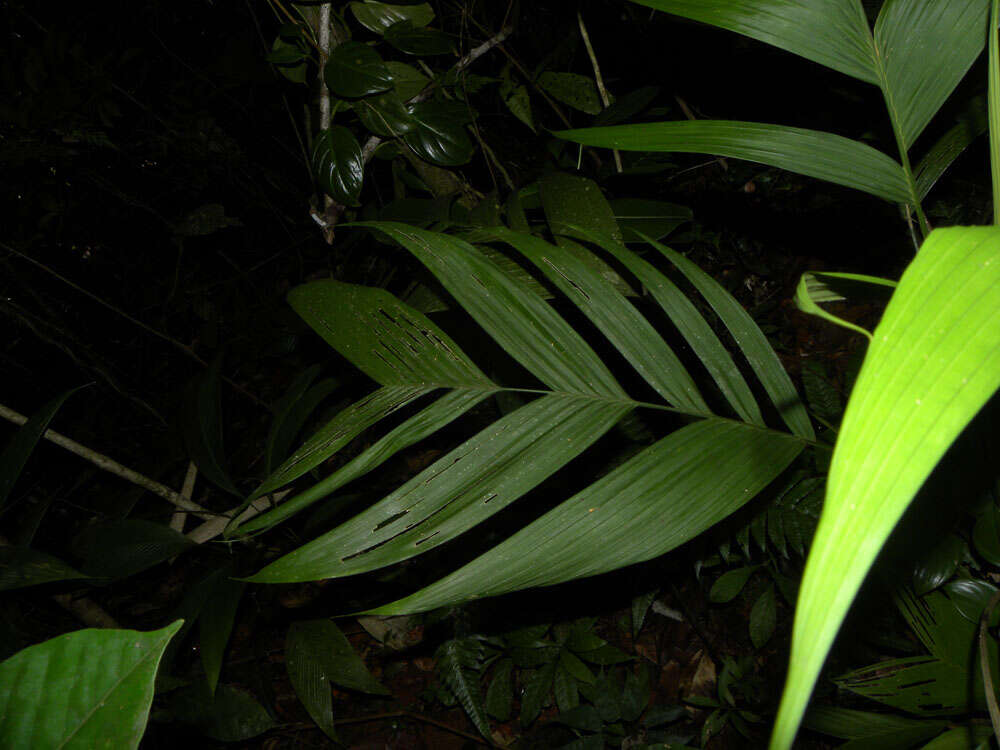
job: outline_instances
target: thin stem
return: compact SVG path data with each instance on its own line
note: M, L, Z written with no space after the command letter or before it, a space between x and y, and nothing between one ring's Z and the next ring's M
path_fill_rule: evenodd
M579 28L594 72L595 81L605 110L611 105L609 93L604 83L597 58L581 13L578 11L577 15ZM619 173L623 172L623 167L619 149L612 149L616 167L616 171Z
M991 172L992 180L994 217L994 224L1000 224L1000 53L998 49L997 26L1000 15L1000 0L993 0L991 7L989 34L988 91L988 118L990 137Z

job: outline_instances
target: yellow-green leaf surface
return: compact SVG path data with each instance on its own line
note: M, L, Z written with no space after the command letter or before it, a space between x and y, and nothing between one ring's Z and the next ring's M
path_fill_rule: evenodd
M785 469L800 452L804 444L793 436L722 420L705 420L675 431L454 573L408 597L374 610L373 614L397 614L419 612L480 597L493 596L530 587L547 586L616 569L656 557L684 543L741 507Z
M181 626L181 620L163 629L151 632L87 629L66 634L24 649L0 664L0 746L7 748L66 748L118 750L137 747L145 728L152 699L156 671L166 645Z
M870 339L872 335L865 329L831 314L820 307L818 303L842 301L848 298L833 288L830 282L856 282L881 286L895 289L896 283L882 278L858 274L830 272L807 272L802 275L796 290L795 302L801 311L824 319L834 324L859 333Z
M893 202L909 202L913 200L910 186L901 165L885 154L863 143L830 133L771 124L735 121L693 120L559 131L554 135L585 145L613 149L639 151L700 153L718 155L761 163L864 191Z
M938 229L928 237L914 262L907 268L875 334L844 417L830 469L826 502L804 574L794 626L790 671L771 743L772 750L790 747L828 650L860 585L887 536L945 451L1000 385L1000 227Z

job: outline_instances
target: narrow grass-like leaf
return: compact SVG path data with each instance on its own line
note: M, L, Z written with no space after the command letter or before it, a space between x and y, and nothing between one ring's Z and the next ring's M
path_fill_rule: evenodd
M269 434L265 449L265 457L268 473L274 470L291 452L296 439L306 423L320 404L340 386L338 379L326 378L312 386L276 415Z
M764 427L764 421L752 392L732 358L715 333L691 301L664 275L651 264L609 237L585 230L579 227L567 227L567 230L601 247L612 255L636 277L668 316L706 368L731 406L744 421Z
M30 417L26 423L19 429L0 455L0 510L4 506L14 485L36 445L47 429L50 422L67 398L80 388L75 388L66 391L50 401Z
M949 446L1000 385L1000 228L962 228L937 229L928 237L914 262L907 268L875 334L846 411L831 465L826 502L803 578L793 634L791 667L770 747L790 747L822 663L857 590L889 532Z
M900 164L885 154L863 143L826 132L755 122L698 120L694 121L678 121L559 131L554 135L585 145L631 151L702 153L742 159L765 164L866 192L896 203L909 203L915 200L911 187Z
M433 548L498 512L585 450L631 408L625 404L549 394L504 417L439 460L371 508L333 530L272 563L249 580L256 582L306 581L350 575L390 565Z
M185 444L189 454L203 475L219 488L238 496L242 494L234 484L226 467L221 402L221 372L222 356L218 355L207 370L190 384L183 406L182 415Z
M994 224L1000 224L1000 44L997 37L997 26L1000 19L1000 3L994 0L991 4L988 30L989 46L988 71L988 118L990 138L991 178L993 190Z
M977 138L988 130L988 126L985 97L975 97L957 118L958 122L936 141L927 151L915 169L915 180L918 197L923 200L941 176L960 154Z
M398 386L381 388L345 409L312 436L270 476L265 480L244 505L277 489L301 476L330 457L366 429L416 399L431 392L435 388Z
M515 248L530 261L587 316L650 385L671 405L696 413L709 414L710 410L689 374L677 356L651 325L627 299L593 269L566 250L536 237L498 227L485 230Z
M879 79L874 60L874 51L870 29L861 4L854 0L724 0L632 0L639 4L736 32L783 49L877 86Z
M719 283L682 255L659 243L646 238L649 243L668 259L698 290L717 314L734 339L785 422L793 433L808 440L815 440L815 435L807 413L786 371L764 335L751 317Z
M210 693L214 695L223 663L223 658L232 630L236 614L245 586L245 582L222 577L217 582L210 596L210 605L204 608L200 616L200 630L199 637L202 662L205 671Z
M625 394L608 369L578 333L553 311L551 307L521 284L507 276L470 244L455 238L391 222L369 222L352 224L382 231L405 247L423 263L476 321L501 347L549 387L567 392L623 399Z
M672 433L467 565L413 595L374 610L378 614L411 613L481 597L493 596L525 588L551 585L612 570L658 556L682 544L744 505L786 468L802 449L802 441L787 435L725 421L705 420Z
M929 740L948 726L948 720L922 720L882 713L876 713L831 706L818 706L807 712L803 723L807 728L843 739L854 739L877 738L878 747L888 750L906 750L923 741Z
M137 748L144 731L152 701L155 675L165 647L182 624L178 621L160 630L146 633L129 630L86 629L66 634L22 650L0 665L0 746L11 748L77 748L81 750L98 747Z
M892 0L884 4L875 25L874 35L877 64L880 70L880 84L883 89L890 115L902 138L903 149L908 150L983 50L990 0Z
M444 395L432 404L394 429L325 479L282 503L274 509L252 519L236 528L236 533L248 533L269 528L331 494L354 479L371 471L400 451L433 434L465 413L471 408L490 396L491 392L456 390Z

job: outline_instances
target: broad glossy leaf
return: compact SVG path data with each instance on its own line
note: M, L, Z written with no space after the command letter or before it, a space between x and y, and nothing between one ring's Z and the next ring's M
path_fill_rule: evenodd
M454 48L454 43L449 35L439 30L416 26L411 20L403 20L389 27L384 33L384 37L387 42L400 51L411 55L429 56L451 54Z
M340 204L357 207L364 176L364 161L361 147L351 131L342 126L333 125L328 129L320 132L314 141L311 165L313 173L320 187Z
M897 203L913 202L914 198L902 167L887 155L863 143L830 133L770 124L734 121L697 120L558 131L555 136L590 146L639 151L703 153L742 159L765 164L860 190Z
M709 414L710 410L684 366L673 351L640 312L591 266L581 261L568 251L538 238L498 227L489 231L515 248L543 272L545 276L583 312L640 374L668 403L695 413Z
M568 393L587 394L617 399L627 397L607 368L580 335L552 310L542 299L505 274L469 243L441 234L437 234L390 222L370 222L353 224L380 230L402 244L424 264L462 306L501 347L550 388Z
M14 485L36 445L46 431L50 422L67 398L80 388L75 388L64 392L47 403L35 413L18 430L0 455L0 509L4 506Z
M545 71L539 75L536 81L537 85L559 101L573 108L595 116L603 109L595 83L591 78L576 73Z
M392 75L375 49L361 42L346 42L339 45L331 52L324 70L324 81L332 93L338 96L350 99L358 99L390 90L392 86Z
M651 245L667 258L698 290L717 314L734 339L785 422L793 433L808 440L815 440L815 435L807 413L786 371L764 335L751 317L719 283L686 258L668 247L647 239Z
M166 525L143 520L126 519L99 522L86 527L73 543L84 559L83 571L94 577L121 578L136 574L185 551L195 545L193 541Z
M401 96L394 90L362 99L353 104L353 108L362 124L374 134L384 137L398 137L412 130L415 126Z
M428 437L461 416L474 406L492 395L490 391L471 391L458 389L444 395L432 404L391 431L352 460L312 487L285 501L272 510L254 518L237 528L238 533L248 533L268 528L330 495L349 482L371 471L400 451Z
M765 422L749 387L732 358L712 329L694 305L668 278L649 263L622 245L606 236L567 227L567 231L571 231L600 246L612 255L638 279L679 330L711 375L726 399L743 420L763 427ZM716 292L720 296L727 293L720 287Z
M46 553L26 547L0 545L0 591L4 591L61 580L87 578L88 576L59 559Z
M409 109L410 118L414 127L403 135L404 142L422 159L444 166L457 166L468 162L474 151L474 147L465 130L465 124L468 120L468 111L465 106L454 102L443 102L427 101L412 105Z
M432 21L435 15L433 10L428 3L401 5L364 0L364 2L351 2L350 7L353 14L360 24L371 31L382 35L388 28L401 21L408 20L418 27L427 25Z
M786 50L859 79L878 85L879 77L875 63L872 37L862 5L856 0L701 0L632 0L639 4L733 31Z
M234 484L226 467L221 410L221 372L222 356L218 355L206 372L191 382L186 393L181 415L185 447L203 476L221 489L238 496L242 494Z
M744 505L786 468L802 449L801 441L789 436L727 421L707 420L680 428L454 573L412 595L374 610L378 614L419 612L454 603L590 576L651 559L679 546Z
M152 701L155 675L165 647L182 624L178 621L163 629L146 633L127 630L86 629L66 634L22 650L0 665L0 745L11 748L78 748L82 750L98 747L137 748L144 731Z
M432 80L415 67L399 61L386 61L386 66L392 75L395 92L402 101L406 102L422 91Z
M589 447L630 409L630 405L562 395L548 395L508 414L439 460L366 511L267 566L249 581L270 583L314 580L347 576L390 565L429 550L458 535L506 507Z
M691 220L693 215L690 208L662 201L630 198L622 198L609 201L616 219L623 232L625 242L637 242L636 236L632 231L639 232L656 240L663 238L679 226Z
M200 652L210 692L214 695L222 667L225 650L231 634L236 614L245 586L243 581L234 580L226 576L219 576L209 598L208 606L204 607L200 616Z
M949 446L1000 385L1000 228L962 228L935 229L905 272L875 334L845 414L831 466L826 502L804 575L793 634L792 663L771 747L789 747L825 656L857 590L889 532Z
M980 54L986 41L989 0L887 0L876 21L874 38L877 63L884 72L884 89L891 116L901 133L904 148L908 150Z

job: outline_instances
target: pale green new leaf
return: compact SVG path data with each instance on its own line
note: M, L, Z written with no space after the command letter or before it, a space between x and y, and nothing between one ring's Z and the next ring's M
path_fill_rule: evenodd
M735 121L697 120L639 124L610 127L557 131L556 136L589 146L636 151L702 153L742 159L757 162L864 191L890 201L900 203L915 202L901 165L885 154L863 143L830 133L772 124Z
M887 0L878 17L874 34L876 54L882 78L881 82L890 116L901 135L903 148L908 150L981 53L986 37L989 0Z
M856 0L632 0L639 4L733 31L778 47L877 86L879 79L875 64L871 34L861 3Z
M547 586L612 570L656 557L684 543L744 505L789 465L802 449L802 441L789 435L722 420L705 420L675 431L454 573L412 595L372 611L377 614L397 614L424 611L480 597L493 596L525 588Z
M24 649L0 664L0 746L7 748L76 748L83 750L98 748L137 748L143 734L152 701L155 675L165 647L183 623L177 621L161 630L149 632L89 629L72 632Z
M1000 385L1000 228L962 228L937 229L928 237L916 259L906 270L875 334L846 411L831 465L826 502L803 578L793 634L791 667L770 747L790 747L823 662L851 602L886 537L947 449Z

